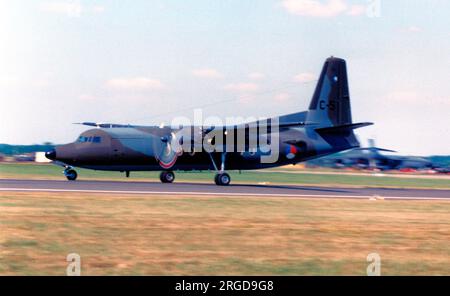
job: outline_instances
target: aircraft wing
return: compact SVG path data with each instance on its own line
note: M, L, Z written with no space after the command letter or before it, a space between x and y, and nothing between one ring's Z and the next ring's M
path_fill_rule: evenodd
M397 151L381 148L375 147L371 147L369 148L356 148L353 150L362 151L373 151L384 152L388 152L397 153Z
M132 128L133 127L138 127L134 125L128 125L130 124L125 125L123 124L105 123L86 122L82 122L80 123L75 123L73 124L88 126L100 128L121 128L128 127Z

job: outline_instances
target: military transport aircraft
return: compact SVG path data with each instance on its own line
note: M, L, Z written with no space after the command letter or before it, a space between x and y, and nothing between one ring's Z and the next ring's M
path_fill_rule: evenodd
M355 129L371 125L372 123L352 123L346 63L343 59L332 57L325 62L308 111L232 126L179 126L175 127L153 126L141 126L113 124L82 123L83 125L96 127L81 134L76 142L60 146L46 153L46 157L65 168L64 174L68 180L74 181L77 177L76 167L98 170L124 172L128 178L131 171L161 171L160 180L164 183L172 183L175 178L174 171L194 171L211 170L216 171L215 183L222 186L229 185L231 180L226 170L253 170L293 164L358 147L359 143L354 134Z
M396 151L376 147L374 139L369 139L369 146L365 148L358 148L315 160L311 161L310 164L328 167L339 168L353 168L367 170L378 170L382 171L393 170L403 170L407 169L420 170L430 170L439 166L432 163L434 162L422 157L383 154L382 152L396 153Z

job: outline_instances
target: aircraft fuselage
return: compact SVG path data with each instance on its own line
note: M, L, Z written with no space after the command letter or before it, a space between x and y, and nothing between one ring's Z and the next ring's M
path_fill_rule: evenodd
M171 183L175 178L173 171L212 170L217 172L215 179L216 185L229 185L230 177L225 170L251 170L268 168L292 164L346 150L360 146L353 131L370 123L353 124L352 120L346 63L343 59L331 57L325 62L308 110L283 116L232 126L208 126L164 127L128 126L117 124L107 124L83 123L97 128L86 131L73 143L56 147L55 150L47 152L46 157L66 167L65 174L68 180L76 180L77 174L73 167L112 171L125 171L128 177L130 171L162 171L160 177L162 182Z

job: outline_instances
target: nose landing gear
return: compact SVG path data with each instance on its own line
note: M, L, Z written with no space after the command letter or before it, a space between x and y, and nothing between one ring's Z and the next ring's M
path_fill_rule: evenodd
M174 172L170 171L162 171L160 174L160 179L162 183L173 183L175 179L175 176Z
M229 174L225 172L225 168L226 152L223 152L221 156L221 163L220 170L218 169L216 164L211 154L209 154L211 160L214 167L217 172L214 179L216 185L221 186L226 186L230 185L231 179L230 175Z
M75 181L77 178L77 173L73 168L69 167L67 168L63 171L63 172L67 179L67 180L71 181Z

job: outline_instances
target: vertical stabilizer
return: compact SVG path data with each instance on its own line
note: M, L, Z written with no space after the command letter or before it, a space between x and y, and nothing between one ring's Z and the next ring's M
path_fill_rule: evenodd
M310 105L307 117L308 122L320 124L322 126L338 126L351 124L352 122L347 72L345 60L332 57L327 59L324 65Z

